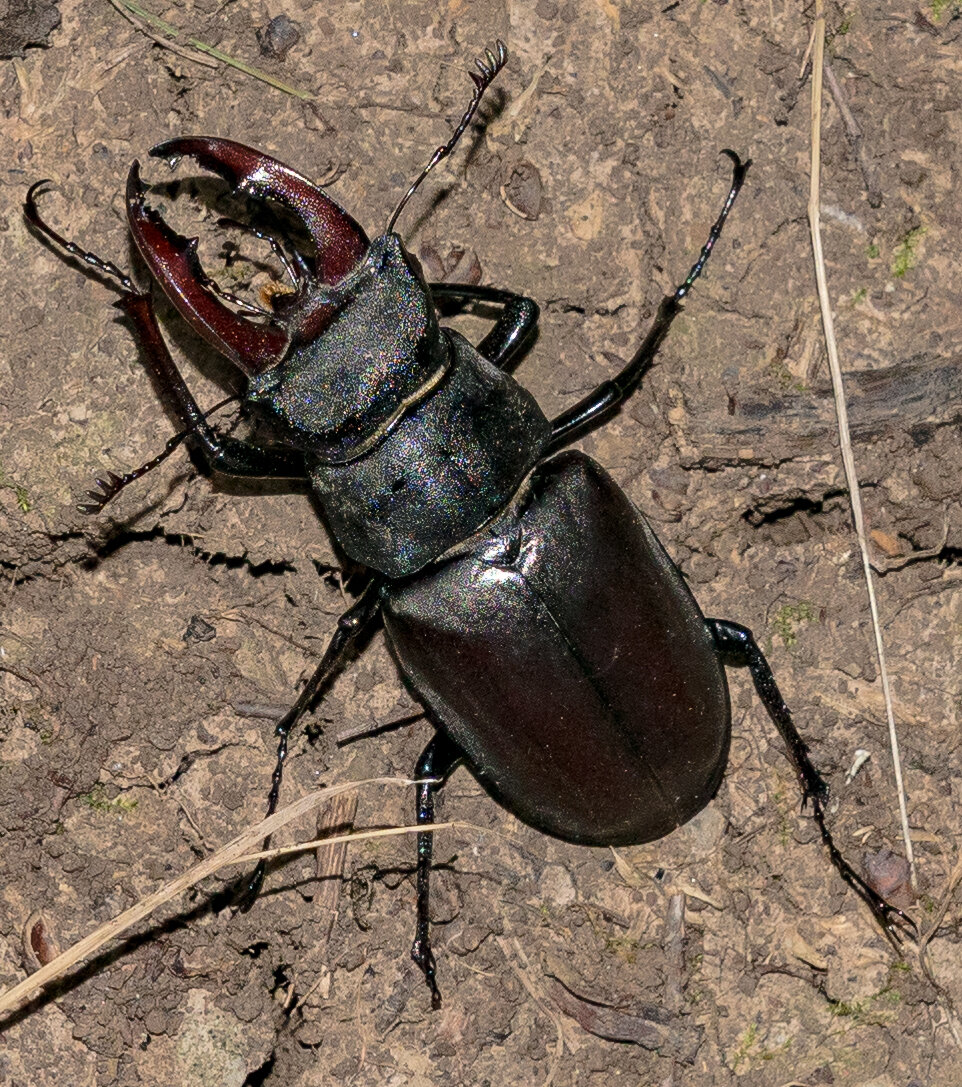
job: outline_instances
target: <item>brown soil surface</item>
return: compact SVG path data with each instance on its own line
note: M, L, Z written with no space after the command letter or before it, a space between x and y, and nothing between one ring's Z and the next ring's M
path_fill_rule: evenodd
M191 132L230 136L269 152L322 182L374 234L465 103L471 59L500 35L512 54L479 128L406 214L401 229L431 274L480 264L482 281L526 292L542 304L541 336L516 372L551 415L570 405L629 358L662 295L686 273L727 190L727 146L755 160L724 237L641 390L613 421L583 442L650 518L707 612L754 628L832 790L831 825L852 860L903 847L867 605L841 472L806 222L809 147L808 14L789 3L451 0L287 5L301 36L282 59L260 53L258 33L279 10L250 0L153 8L191 35L317 96L308 103L223 66L208 67L151 41L107 3L67 0L49 46L0 63L0 261L6 286L0 335L0 560L5 577L0 652L0 986L25 976L24 926L38 910L50 943L68 946L260 817L274 759L269 715L311 670L345 604L337 556L305 489L208 479L180 452L94 519L74 509L95 475L132 468L159 451L172 431L108 289L31 236L19 210L28 183L52 177L43 213L74 240L123 265L131 263L121 201L129 164L162 139ZM957 898L929 947L934 987L911 954L901 961L829 865L775 734L742 673L731 673L735 725L730 770L709 809L664 841L613 853L549 840L505 815L462 769L447 788L441 815L476 825L439 836L435 931L445 1006L436 1014L408 954L413 922L412 841L400 837L351 849L333 879L312 855L277 868L250 913L212 908L217 881L179 902L11 1022L0 1039L0 1082L21 1085L443 1085L780 1084L941 1087L962 1082L962 959ZM924 926L948 887L961 833L962 494L958 434L962 409L962 19L958 2L869 1L829 9L831 68L862 139L860 162L835 99L824 105L822 214L829 281L874 554L918 863L919 896L910 909ZM344 746L337 735L416 714L380 634L339 678L292 749L284 796L336 781L409 773L431 730L426 721ZM206 266L234 291L249 290L256 267L223 257L214 215L182 188L169 215L204 239ZM202 404L222 397L234 374L164 309L165 328ZM406 791L363 789L355 825L403 825L413 814ZM267 264L267 247L234 232L233 245ZM685 895L684 940L669 917L673 892ZM183 637L194 615L215 629L211 641ZM845 778L859 748L872 756L852 782Z

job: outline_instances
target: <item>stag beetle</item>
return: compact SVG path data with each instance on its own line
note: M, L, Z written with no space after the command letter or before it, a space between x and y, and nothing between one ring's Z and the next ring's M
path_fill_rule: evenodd
M116 285L152 374L183 428L158 457L125 476L109 474L80 509L91 514L190 437L215 471L234 476L309 478L341 548L369 571L365 589L342 617L315 673L276 727L278 750L267 814L277 807L289 732L379 615L402 674L438 727L417 764L416 818L421 827L433 821L435 796L457 765L464 762L493 797L538 830L576 844L613 846L653 841L687 821L712 800L727 765L731 708L724 665L747 665L764 706L780 732L833 863L891 936L904 916L871 888L839 854L824 820L826 790L754 637L741 625L704 617L681 575L643 517L603 469L585 454L561 448L607 418L634 392L719 237L750 164L726 149L734 167L730 192L685 282L661 302L650 331L624 369L552 421L506 370L532 338L540 311L530 298L491 287L427 283L393 227L429 171L451 153L508 55L500 40L471 73L475 92L452 138L436 152L397 206L383 234L371 241L358 223L319 188L281 162L231 140L208 137L171 138L149 153L172 163L191 158L257 204L274 202L302 224L314 246L310 257L251 226L273 248L293 287L273 294L267 310L223 292L201 269L194 240L178 235L147 204L137 162L130 171L125 200L130 231L144 262L184 319L248 377L246 403L265 422L272 444L262 445L219 434L188 390L161 336L149 290L141 291L117 266L68 241L40 218L33 184L24 207L29 222L47 239ZM429 927L430 832L417 840L417 920L412 954L440 1006ZM436 301L492 305L501 312L477 348L437 320Z

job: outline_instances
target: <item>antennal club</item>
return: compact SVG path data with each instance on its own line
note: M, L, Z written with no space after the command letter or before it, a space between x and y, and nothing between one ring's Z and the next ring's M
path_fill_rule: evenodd
M486 50L484 59L476 59L475 63L480 73L468 72L475 85L475 91L470 103L450 140L443 146L437 149L431 159L398 204L387 226L386 233L390 234L406 204L433 168L451 153L472 119L486 90L505 65L508 57L507 47L502 40L498 39L495 44L495 51Z

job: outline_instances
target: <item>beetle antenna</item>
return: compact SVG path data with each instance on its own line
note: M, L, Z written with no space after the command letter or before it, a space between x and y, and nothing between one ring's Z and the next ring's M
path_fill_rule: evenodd
M273 253L283 268L290 281L295 292L299 292L304 287L302 270L293 263L281 245L274 236L249 223L242 222L232 218L224 216L217 219L217 225L230 227L251 234L268 243ZM266 311L258 309L259 312L268 316L274 316ZM235 300L242 306L247 305L241 300Z
M161 453L149 460L139 467L121 476L109 471L105 478L97 478L94 483L100 490L89 490L86 495L94 501L76 505L79 511L88 515L98 514L123 488L147 474L166 460L198 427L194 426L180 432L169 439ZM228 404L239 399L235 394L219 402L201 416L203 421Z
M485 52L485 59L476 59L475 63L480 73L468 72L475 85L475 89L472 99L452 137L444 146L438 148L428 163L400 201L390 219L385 233L390 234L406 204L433 168L450 154L463 134L474 115L486 90L504 66L508 57L507 47L502 40L497 39L494 53L489 48Z
M24 209L25 218L38 232L58 247L85 263L102 275L115 281L122 291L129 293L137 293L137 289L131 278L112 262L104 259L70 241L55 230L41 217L36 202L36 193L43 186L53 183L51 179L43 179L31 185L25 198Z

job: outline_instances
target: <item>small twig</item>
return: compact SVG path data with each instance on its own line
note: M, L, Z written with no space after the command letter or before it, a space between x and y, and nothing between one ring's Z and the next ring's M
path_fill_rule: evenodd
M228 622L245 623L258 626L314 659L317 655L317 648L300 641L291 635L278 629L262 619L238 608L233 610L238 611L239 615L232 615L227 612L221 613L216 617Z
M824 62L823 70L826 82L844 123L852 151L863 177L867 192L869 205L875 209L882 205L882 193L875 170L870 164L864 151L862 130L848 106L843 89L837 79L829 62Z
M193 37L185 37L183 32L132 0L108 0L111 4L135 26L162 46L189 60L210 67L217 67L217 61L225 64L283 92L303 100L313 101L316 96L277 79L270 74ZM180 39L184 40L184 45L179 44Z
M124 0L110 0L111 5L136 28L156 43L186 60L214 69L218 68L218 62L193 49L180 45L174 38L180 35L175 28L140 8L139 5L125 3ZM162 32L153 29L152 22L160 27Z
M824 0L816 0L815 33L812 67L811 154L810 196L808 209L819 302L836 406L840 448L867 590L888 729L906 858L910 867L912 887L918 887L902 775L898 739L880 624L858 480L850 436L844 387L835 334L820 232L820 144L825 25Z
M342 890L341 884L347 852L347 842L333 849L320 848L316 853L315 878L319 884L312 903L312 913L319 919L320 935L306 954L298 957L294 984L296 989L305 989L299 979L314 978L292 1008L293 1013L305 1006L319 988L325 997L329 991L331 970L327 963L330 939L338 916ZM357 792L336 797L316 813L316 838L322 839L338 828L345 830L354 825L358 801Z
M683 1007L684 973L684 930L686 899L685 894L676 892L669 898L664 942L667 970L665 989L665 1008L671 1015L678 1015Z
M817 30L817 21L812 27L808 43L801 62L798 75L799 82L803 79L806 70L810 62L812 52L814 48Z

